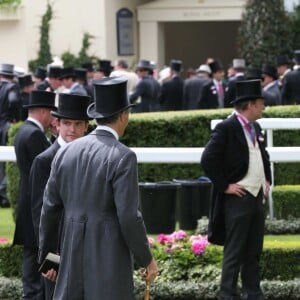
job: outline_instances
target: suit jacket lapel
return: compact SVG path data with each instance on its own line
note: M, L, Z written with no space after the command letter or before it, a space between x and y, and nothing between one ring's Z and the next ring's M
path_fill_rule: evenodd
M247 141L245 136L244 131L239 121L236 116L237 115L233 115L232 117L233 119L233 123L232 121L233 126L233 130L236 135L238 139L243 145L247 147Z

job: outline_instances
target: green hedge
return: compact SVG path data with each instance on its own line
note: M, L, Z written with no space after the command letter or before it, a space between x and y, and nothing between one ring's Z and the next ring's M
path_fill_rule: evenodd
M137 114L132 114L130 122L122 141L130 147L204 147L209 139L211 133L210 122L213 119L225 119L232 111L232 109L218 109L216 110L197 110L170 112L164 112ZM147 181L154 182L163 180L196 178L204 174L200 164L139 164L139 180L143 182ZM300 163L279 164L275 164L275 185L290 184L300 184ZM264 117L293 118L300 117L300 107L296 105L291 106L279 106L265 108ZM286 130L284 131L274 131L274 146L300 146L300 136L297 130ZM8 195L13 206L15 205L18 192L18 171L15 163L7 163ZM21 124L19 123L10 127L8 144L12 146L14 137ZM96 126L93 120L90 125L90 131Z
M160 280L165 281L175 281L186 280L191 281L195 280L200 282L201 281L213 280L219 278L222 259L223 255L221 247L209 245L202 256L198 257L186 252L174 252L170 255L159 253L158 249L152 248L153 254L157 261L160 269ZM291 280L295 278L300 278L300 245L288 249L278 248L275 243L273 247L264 249L261 259L261 269L262 279L271 280ZM1 245L0 248L0 276L21 278L21 262L22 254L21 247L15 247Z
M290 216L296 218L300 218L300 185L287 185L285 186L275 186L275 187L272 194L273 196L273 202L274 212L277 219L288 219ZM299 170L298 168L298 173L300 173Z
M195 282L177 281L179 282L162 282L155 281L150 288L151 300L185 300L189 299L198 300L218 300L217 296L219 291L219 281L203 282L199 283ZM300 279L295 279L290 281L262 281L261 285L264 293L264 300L296 300L300 299ZM9 279L0 277L0 299L5 300L17 300L21 298L22 288L21 279ZM137 300L143 299L143 296L145 288L145 283L138 279L135 279L134 290L134 299Z

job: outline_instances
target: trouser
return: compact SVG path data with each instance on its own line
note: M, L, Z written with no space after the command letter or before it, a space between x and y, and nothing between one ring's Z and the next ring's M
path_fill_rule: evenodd
M44 300L44 284L43 279L41 275L38 271L39 266L37 262L38 256L38 249L35 247L26 247L24 246L23 250L22 273L22 279L23 287L22 300Z
M259 265L259 259L262 252L265 216L264 207L262 199L263 195L262 190L256 198L249 193L242 197L231 195L224 195L224 202L225 223L226 235L226 239L224 247L224 254L222 270L220 293L220 299L240 299L236 290L239 272L241 276L243 299L252 300L264 299L260 286Z

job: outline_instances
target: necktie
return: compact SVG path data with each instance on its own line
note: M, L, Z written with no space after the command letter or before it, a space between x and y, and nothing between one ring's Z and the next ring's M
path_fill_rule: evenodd
M255 146L256 140L256 133L255 129L254 124L253 122L250 122L246 125L248 125L248 129L246 126L246 128L250 134L250 136L254 146Z
M223 101L224 95L224 91L223 86L221 82L218 82L218 90L219 96Z

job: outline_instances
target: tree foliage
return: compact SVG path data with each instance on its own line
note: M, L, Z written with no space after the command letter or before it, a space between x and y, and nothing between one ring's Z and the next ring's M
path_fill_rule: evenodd
M48 2L47 7L46 13L42 16L42 20L40 28L40 48L38 52L38 58L29 62L29 68L32 72L33 71L35 70L37 66L47 66L52 61L51 50L49 41L50 23L52 19L53 15L53 11L51 6Z
M295 50L300 48L300 4L298 4L298 5L294 7L294 9L289 15L290 21L291 37L292 45L292 49L294 49Z
M283 0L248 0L245 6L240 27L239 27L237 40L238 44L238 50L239 56L245 58L248 64L260 66L266 62L275 63L276 57L280 54L291 54L292 50L292 45L290 36L289 17L284 8L284 4Z

